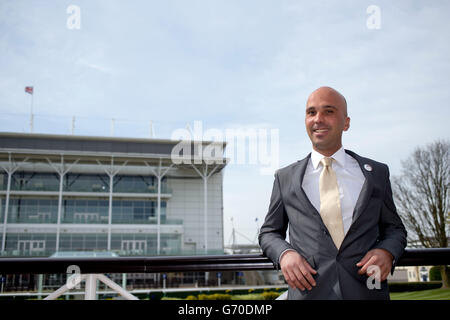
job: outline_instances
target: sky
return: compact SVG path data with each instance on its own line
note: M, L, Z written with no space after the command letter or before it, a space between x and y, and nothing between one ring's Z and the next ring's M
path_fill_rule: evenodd
M29 119L32 105L34 117L33 132L69 134L79 135L149 137L152 130L155 138L170 139L175 131L201 122L203 132L213 128L225 134L226 130L259 130L277 133L267 139L277 160L268 168L259 157L256 162L232 163L224 169L224 242L228 245L233 223L238 231L253 240L267 212L275 170L305 157L312 150L304 125L305 103L309 94L318 87L326 85L337 89L346 97L351 121L349 130L343 136L343 147L389 165L391 175L400 175L402 162L417 148L439 139L449 139L450 99L450 26L448 1L355 1L183 0L176 1L64 0L1 0L0 5L0 131L30 132ZM33 102L24 90L25 86L34 86ZM247 243L247 239L238 237L238 242Z

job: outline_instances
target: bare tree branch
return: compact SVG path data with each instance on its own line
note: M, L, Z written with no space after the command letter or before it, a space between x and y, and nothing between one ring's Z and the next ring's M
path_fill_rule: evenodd
M398 205L398 210L408 230L408 239L410 243L427 247L448 247L448 237L450 233L449 220L449 195L450 173L450 145L448 141L437 141L423 148L417 148L413 153L406 161L402 161L402 174L398 177L394 177L393 182L394 196Z

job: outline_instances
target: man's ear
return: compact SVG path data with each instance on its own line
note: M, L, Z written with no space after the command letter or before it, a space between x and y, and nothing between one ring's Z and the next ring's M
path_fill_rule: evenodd
M350 125L350 117L346 117L345 121L344 130L345 131L347 131L349 129Z

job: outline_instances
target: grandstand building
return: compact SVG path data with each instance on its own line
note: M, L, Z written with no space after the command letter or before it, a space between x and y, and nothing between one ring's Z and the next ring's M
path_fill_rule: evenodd
M224 254L223 223L223 168L227 165L222 153L205 160L199 152L186 158L194 161L174 162L171 156L173 149L179 141L167 140L14 133L0 133L0 208L1 256L50 256L58 252L77 251L110 251L122 256L144 255ZM212 142L199 142L198 145L203 146ZM223 150L226 145L219 143Z

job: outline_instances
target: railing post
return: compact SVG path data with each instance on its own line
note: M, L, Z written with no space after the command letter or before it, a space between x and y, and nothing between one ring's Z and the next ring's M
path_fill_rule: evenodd
M122 275L122 286L126 291L127 279L127 275L128 274L124 273Z
M38 277L38 294L39 292L38 298L39 300L42 299L42 295L43 281L43 274L39 274Z
M95 274L88 274L86 275L85 284L85 300L97 300L96 292L97 286L97 279Z

